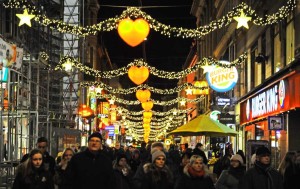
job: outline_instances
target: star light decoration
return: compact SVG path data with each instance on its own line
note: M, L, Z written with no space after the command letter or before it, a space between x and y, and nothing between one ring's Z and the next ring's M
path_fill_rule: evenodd
M237 29L243 26L244 27L248 29L249 29L248 22L249 21L251 21L252 17L247 16L245 15L243 10L240 11L240 16L233 17L233 19L237 21L238 22L237 27Z
M26 9L25 8L23 14L16 14L16 15L20 20L18 27L19 26L20 26L24 24L29 25L27 26L31 27L31 19L32 19L36 16L32 14L28 14L28 10Z
M213 70L216 66L212 65L207 62L206 63L206 64L200 67L203 69L203 74L204 74Z
M219 19L211 21L209 24L199 27L195 29L189 29L180 27L176 27L164 24L159 22L144 12L140 8L134 7L129 7L123 11L121 15L110 18L99 23L89 26L84 27L76 26L66 23L62 21L49 18L45 15L39 14L36 13L34 20L42 25L51 27L50 29L56 30L62 33L68 33L84 37L88 35L96 35L98 32L111 31L117 28L119 21L129 17L133 19L142 18L146 20L149 24L151 29L161 34L169 37L194 38L198 39L218 29L228 26L232 21L235 16L242 10L246 12L253 18L252 22L256 25L264 26L273 24L283 20L285 18L295 9L296 5L296 0L289 0L286 4L279 8L278 11L273 14L269 15L264 15L261 17L249 6L243 2L235 7L225 15ZM35 6L31 4L26 0L11 0L3 5L6 8L26 8L32 12L37 12Z

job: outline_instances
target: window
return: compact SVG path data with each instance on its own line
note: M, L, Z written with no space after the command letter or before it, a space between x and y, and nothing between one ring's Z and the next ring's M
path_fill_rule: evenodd
M290 15L287 19L286 36L286 64L289 64L294 58L294 53L295 37L294 21L292 15Z
M281 43L280 34L279 25L278 23L275 27L274 34L274 63L273 61L274 67L274 72L277 72L283 68L283 63L281 61Z

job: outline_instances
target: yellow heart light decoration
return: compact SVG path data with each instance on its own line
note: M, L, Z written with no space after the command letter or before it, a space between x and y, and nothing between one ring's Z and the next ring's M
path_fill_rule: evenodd
M138 90L136 91L136 95L137 99L141 102L145 102L150 99L151 95L151 92L150 91L146 89L147 90Z
M147 67L142 67L144 66L139 67L135 66L131 66L128 71L128 75L131 81L132 81L136 84L139 85L146 81L148 79L149 75L149 71Z
M143 117L146 118L151 118L153 113L150 111L146 111L148 112L143 112Z
M143 123L147 123L146 124L151 122L151 118L143 118Z
M138 45L143 42L148 35L150 31L150 27L148 22L145 20L141 18L134 21L128 18L120 21L118 25L118 33L121 38L129 45L133 47L134 47Z
M142 104L142 108L146 111L150 111L153 107L153 102L151 101L147 101L149 102L143 102Z

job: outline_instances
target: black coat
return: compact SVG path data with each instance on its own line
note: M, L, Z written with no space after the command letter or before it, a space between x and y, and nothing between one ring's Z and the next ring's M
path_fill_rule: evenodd
M38 169L34 169L32 173L26 176L23 175L23 171L24 167L23 168L22 165L18 168L17 172L13 185L12 189L54 189L54 185L52 177L52 174L48 171L47 171L42 167Z
M143 167L142 172L137 172L134 177L133 180L134 188L137 189L173 189L173 176L171 172L167 166L165 166L161 169L159 170L151 163L146 163Z
M186 174L183 174L183 176L177 180L176 184L175 185L174 189L215 189L212 179L208 176L198 177L192 177Z
M125 176L119 169L114 169L115 178L116 180L115 179L116 185L116 189L132 189L132 175L130 174Z
M115 189L114 179L115 180L112 166L112 162L109 157L106 156L104 152L100 151L95 154L90 152L88 148L85 151L75 154L72 158L68 164L66 171L66 177L69 188L75 189L98 188L110 188Z
M279 172L271 167L263 168L257 161L252 169L251 167L245 174L240 185L240 189L283 189L283 181L282 177Z

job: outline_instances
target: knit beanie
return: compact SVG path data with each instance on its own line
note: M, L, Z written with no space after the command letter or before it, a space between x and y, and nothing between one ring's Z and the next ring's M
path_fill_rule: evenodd
M260 146L262 147L257 148L256 152L256 156L267 155L265 154L270 155L271 154L270 150L266 147L264 146Z
M152 161L153 163L156 159L157 158L160 156L164 156L162 157L166 158L166 156L164 152L159 150L155 150L157 151L153 152L152 157Z
M160 147L160 148L164 149L164 147L162 143L160 142L155 142L151 145L151 149L150 153L152 154L156 151L156 147Z
M127 158L125 154L123 153L120 154L118 154L116 160L117 163L119 163L119 161L123 158L125 158L127 162Z
M238 160L242 166L243 163L244 165L243 158L240 156L242 155L236 154L232 156L231 159L232 160Z
M96 137L100 139L102 142L102 137L101 133L97 132L96 132L92 134L88 137L88 141L92 140L91 139L91 138Z

